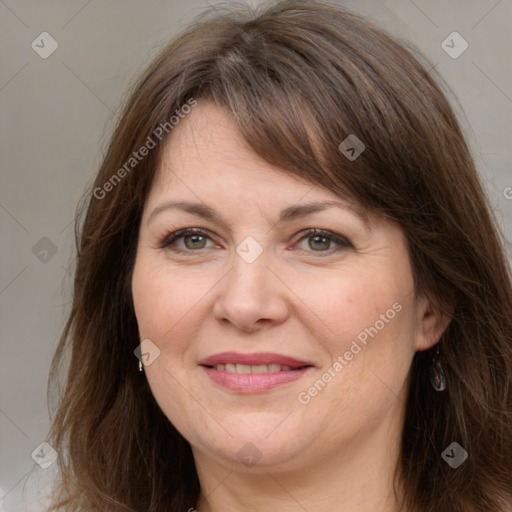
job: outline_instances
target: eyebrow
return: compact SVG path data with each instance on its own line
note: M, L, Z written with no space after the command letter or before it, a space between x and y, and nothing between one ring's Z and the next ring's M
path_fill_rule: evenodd
M281 211L279 217L279 222L290 222L333 207L349 211L357 216L364 224L367 229L370 229L368 217L361 208L337 201L326 201L322 202L317 202L300 205L294 205L286 208ZM151 213L147 221L148 225L152 219L162 212L167 210L178 209L197 216L219 223L225 223L221 216L214 210L205 204L186 201L168 201L156 207Z

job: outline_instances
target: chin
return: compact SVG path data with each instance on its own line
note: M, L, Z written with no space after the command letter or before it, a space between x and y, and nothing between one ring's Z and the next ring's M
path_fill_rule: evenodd
M280 425L275 416L269 417L265 414L254 413L244 416L239 416L230 421L230 425L222 435L218 435L218 429L208 429L209 432L215 432L214 436L206 438L202 435L191 442L193 449L197 448L204 454L221 460L222 464L234 470L246 469L255 472L262 470L278 469L283 471L290 470L296 467L298 457L303 457L305 448L313 443L300 435L301 430L294 428L283 428L287 419ZM281 415L281 423L286 416Z

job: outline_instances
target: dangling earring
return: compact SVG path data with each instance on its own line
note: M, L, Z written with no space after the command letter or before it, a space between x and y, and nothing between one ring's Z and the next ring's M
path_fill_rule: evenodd
M139 368L139 372L143 372L143 365L141 360L140 359L138 364Z
M436 349L435 355L433 356L431 364L429 368L429 379L432 386L438 392L442 391L446 389L446 377L440 361L439 343Z

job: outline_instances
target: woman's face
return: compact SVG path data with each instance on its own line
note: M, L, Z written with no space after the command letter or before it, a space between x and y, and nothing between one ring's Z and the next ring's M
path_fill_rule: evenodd
M426 349L438 340L431 311L426 301L415 299L412 274L404 235L396 225L358 210L326 189L299 180L268 165L246 147L229 117L208 103L201 103L174 129L144 208L132 285L134 303L140 334L149 358L144 371L161 410L191 444L196 458L215 460L227 467L250 468L295 468L315 464L359 446L390 452L389 441L399 437L410 365L415 351ZM170 234L189 227L201 233L185 234L172 241Z

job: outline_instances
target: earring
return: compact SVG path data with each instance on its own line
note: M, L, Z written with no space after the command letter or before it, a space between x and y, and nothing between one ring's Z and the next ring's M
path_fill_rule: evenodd
M140 359L138 364L139 368L139 372L143 372L143 365L141 360Z
M446 389L446 377L440 361L439 348L439 344L436 349L435 355L433 356L431 364L429 368L429 379L432 386L436 391L440 392Z

